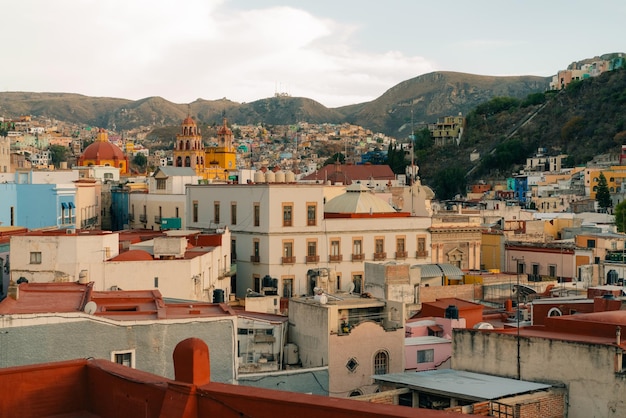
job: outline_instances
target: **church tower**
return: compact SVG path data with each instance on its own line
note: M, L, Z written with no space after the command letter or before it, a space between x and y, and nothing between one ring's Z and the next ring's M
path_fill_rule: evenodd
M224 116L222 125L217 132L217 139L218 145L215 147L208 147L206 150L206 163L207 179L213 179L228 180L230 173L236 171L236 152L233 145L233 135L232 131L227 125L227 120Z
M205 177L205 154L200 131L192 118L188 115L181 124L181 133L176 135L176 141L174 149L174 167L189 167L193 169L198 176Z

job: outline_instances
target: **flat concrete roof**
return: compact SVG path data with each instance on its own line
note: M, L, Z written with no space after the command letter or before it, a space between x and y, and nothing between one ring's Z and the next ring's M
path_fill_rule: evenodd
M371 376L378 381L392 383L428 393L475 401L492 400L536 391L550 389L550 385L488 375L450 369L440 369L430 371L397 373Z
M405 346L427 345L436 344L451 344L451 340L445 338L432 336L422 336L418 337L411 337L405 338Z

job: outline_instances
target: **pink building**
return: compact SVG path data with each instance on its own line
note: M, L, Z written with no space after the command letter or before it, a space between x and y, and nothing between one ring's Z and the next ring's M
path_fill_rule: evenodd
M405 325L405 370L423 371L450 367L449 362L452 350L451 341L452 329L457 328L465 328L466 322L464 318L459 319L455 319L435 317L428 317L415 319Z

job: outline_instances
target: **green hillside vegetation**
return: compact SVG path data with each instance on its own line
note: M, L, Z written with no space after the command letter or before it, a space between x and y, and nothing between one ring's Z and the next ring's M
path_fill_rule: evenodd
M619 69L599 76L571 83L565 90L530 94L523 100L507 97L496 97L475 107L468 115L464 135L459 146L416 148L416 157L423 183L432 185L439 198L449 198L454 197L446 190L437 190L451 175L450 171L453 167L465 173L468 183L483 179L503 179L515 173L539 147L547 149L548 154L568 154L567 162L570 166L584 164L592 159L595 155L619 151L621 146L626 140L626 69ZM473 151L480 153L480 161L470 162L469 155Z

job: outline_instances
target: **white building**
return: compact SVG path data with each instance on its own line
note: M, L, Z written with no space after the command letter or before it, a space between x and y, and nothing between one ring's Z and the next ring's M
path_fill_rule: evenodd
M130 228L138 228L159 230L168 228L162 226L162 218L174 218L179 220L181 230L186 228L186 220L184 214L186 210L185 187L189 184L198 184L199 177L194 170L188 167L179 167L166 166L157 168L148 179L148 193L131 193L129 197L131 212L134 216Z
M212 184L187 186L187 228L221 228L228 226L232 231L231 253L237 261L237 294L243 296L248 288L258 292L262 290L261 279L267 276L277 280L278 295L287 297L312 293L314 271L321 268L328 271L329 291L353 289L357 293L363 291L364 261L383 262L398 259L410 264L429 263L428 253L419 249L430 248L430 216L413 216L408 212L400 212L358 183L347 188L314 184L272 183L267 184Z
M120 252L120 234L106 231L82 231L72 234L71 230L59 231L31 232L22 236L13 236L11 240L11 279L16 282L22 277L32 283L53 282L94 282L94 290L137 290L158 289L164 297L182 299L208 301L227 298L230 293L230 233L227 229L221 233L208 238L213 245L188 246L192 241L201 243L207 240L198 234L193 234L189 242L186 235L170 236L158 236L153 239L130 245L128 251Z

